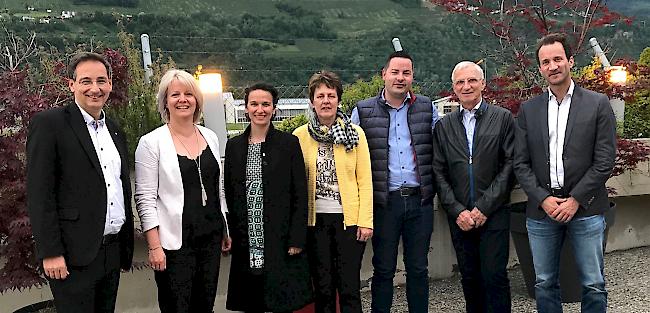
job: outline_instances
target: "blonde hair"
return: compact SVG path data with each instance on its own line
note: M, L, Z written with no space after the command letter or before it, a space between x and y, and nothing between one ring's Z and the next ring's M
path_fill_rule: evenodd
M203 109L203 95L194 77L187 72L176 69L170 69L165 73L161 79L157 96L157 100L158 110L161 116L161 118L165 123L169 123L169 112L167 108L167 91L170 84L175 80L181 82L184 86L189 87L192 91L196 100L196 108L193 115L193 122L196 123L200 120Z

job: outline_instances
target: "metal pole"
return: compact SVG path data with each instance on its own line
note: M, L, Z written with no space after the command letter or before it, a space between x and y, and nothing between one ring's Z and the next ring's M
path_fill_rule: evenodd
M592 37L589 41L589 42L591 46L594 51L596 58L597 56L605 69L606 67L606 69L611 66L611 65L605 54L597 41L597 39Z
M153 74L153 71L151 67L152 65L151 53L148 34L142 34L141 37L142 52L143 60L143 64L145 72L145 83L149 83L151 78Z
M611 65L605 54L597 41L597 39L592 37L589 41L591 46L594 51L596 57L598 57L601 63L605 70L609 70ZM617 122L623 122L624 120L625 106L625 102L621 99L613 98L609 100L615 115Z

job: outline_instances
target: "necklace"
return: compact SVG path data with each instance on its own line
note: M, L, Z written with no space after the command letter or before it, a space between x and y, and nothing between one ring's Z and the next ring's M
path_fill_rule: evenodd
M196 141L197 147L197 153L195 159L189 158L196 164L200 183L201 191L202 205L206 207L207 201L207 193L206 193L202 178L201 165L201 160L200 149L197 131L196 127L194 127L194 133ZM191 157L191 153L187 147L181 139L176 135L171 126L168 124L171 132L174 137L178 140L187 152L189 157Z

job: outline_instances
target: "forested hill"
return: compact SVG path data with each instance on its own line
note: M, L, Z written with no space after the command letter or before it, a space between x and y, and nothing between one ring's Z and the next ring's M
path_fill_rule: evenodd
M416 79L420 81L448 82L452 66L460 60L486 59L490 72L490 57L483 52L490 49L493 38L480 32L463 17L424 7L419 0L151 0L0 0L0 22L8 29L37 31L39 45L65 51L76 45L119 47L117 33L121 27L139 38L140 33L149 33L152 51L162 50L164 57L171 56L181 68L192 69L198 64L219 69L224 73L229 85L242 86L252 81L265 80L287 85L304 85L312 73L324 68L336 71L348 82L377 73L388 54L392 51L391 38L399 36L404 47L415 59ZM649 14L638 18L631 26L621 24L594 33L604 45L612 47L616 57L636 59L642 50L650 41L650 32L641 21L648 18ZM636 6L639 12L646 8L647 0L613 0ZM627 36L619 36L621 32L627 32ZM61 19L62 13L70 18Z

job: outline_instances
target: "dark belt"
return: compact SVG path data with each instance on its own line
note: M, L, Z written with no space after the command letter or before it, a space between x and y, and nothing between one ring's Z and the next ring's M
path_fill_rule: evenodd
M570 196L564 189L558 188L560 189L552 188L550 191L552 196L559 198L569 198Z
M109 235L104 235L102 239L102 245L107 245L112 243L118 241L119 237L119 235L117 234L107 234Z
M398 189L390 192L391 193L400 193L398 194L402 197L406 197L410 196L417 195L420 193L420 187L405 187L403 186Z

